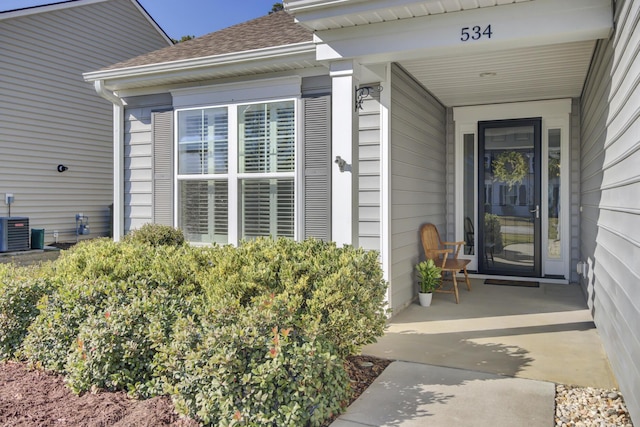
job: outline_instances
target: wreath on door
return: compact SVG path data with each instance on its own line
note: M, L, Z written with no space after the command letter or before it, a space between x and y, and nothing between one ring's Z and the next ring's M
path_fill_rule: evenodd
M499 181L505 182L511 187L522 182L528 172L528 165L524 157L520 152L512 151L506 151L499 154L496 159L492 162L494 178Z

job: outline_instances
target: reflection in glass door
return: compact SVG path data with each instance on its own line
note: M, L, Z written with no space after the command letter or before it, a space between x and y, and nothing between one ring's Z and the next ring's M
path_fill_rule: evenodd
M478 212L480 221L478 221L478 265L480 273L504 275L541 276L541 232L540 187L541 119L522 119L485 122L479 122Z

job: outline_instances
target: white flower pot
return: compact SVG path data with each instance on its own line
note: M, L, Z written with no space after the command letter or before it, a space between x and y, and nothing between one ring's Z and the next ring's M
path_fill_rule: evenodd
M433 293L419 293L419 301L421 306L426 307L430 306L431 305L432 297Z

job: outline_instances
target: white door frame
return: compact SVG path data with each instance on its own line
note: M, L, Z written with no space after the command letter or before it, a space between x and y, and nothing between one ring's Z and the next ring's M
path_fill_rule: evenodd
M457 241L464 240L463 179L464 157L463 159L464 135L473 134L474 138L474 215L478 213L478 188L477 184L478 170L478 122L483 121L542 117L542 173L541 182L542 198L541 203L542 225L542 276L563 276L567 281L570 277L570 180L570 127L571 99L561 99L559 100L537 101L462 107L454 107L455 142L455 237ZM548 188L548 163L549 129L559 129L561 133L561 155L560 168L561 174L560 205L562 207L559 218L560 226L561 255L558 260L548 257L548 198L546 189ZM478 269L477 254L477 239L473 255L462 254L459 256L471 260L470 270Z

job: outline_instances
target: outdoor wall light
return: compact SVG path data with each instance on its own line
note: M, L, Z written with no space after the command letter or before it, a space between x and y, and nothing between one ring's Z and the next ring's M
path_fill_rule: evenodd
M57 171L61 173L67 171L68 169L69 168L61 164L60 163L57 167Z
M370 96L372 92L376 92L380 93L384 88L381 86L374 87L370 86L364 86L359 88L356 88L355 93L356 93L355 110L356 111L363 109L362 105L366 97Z

